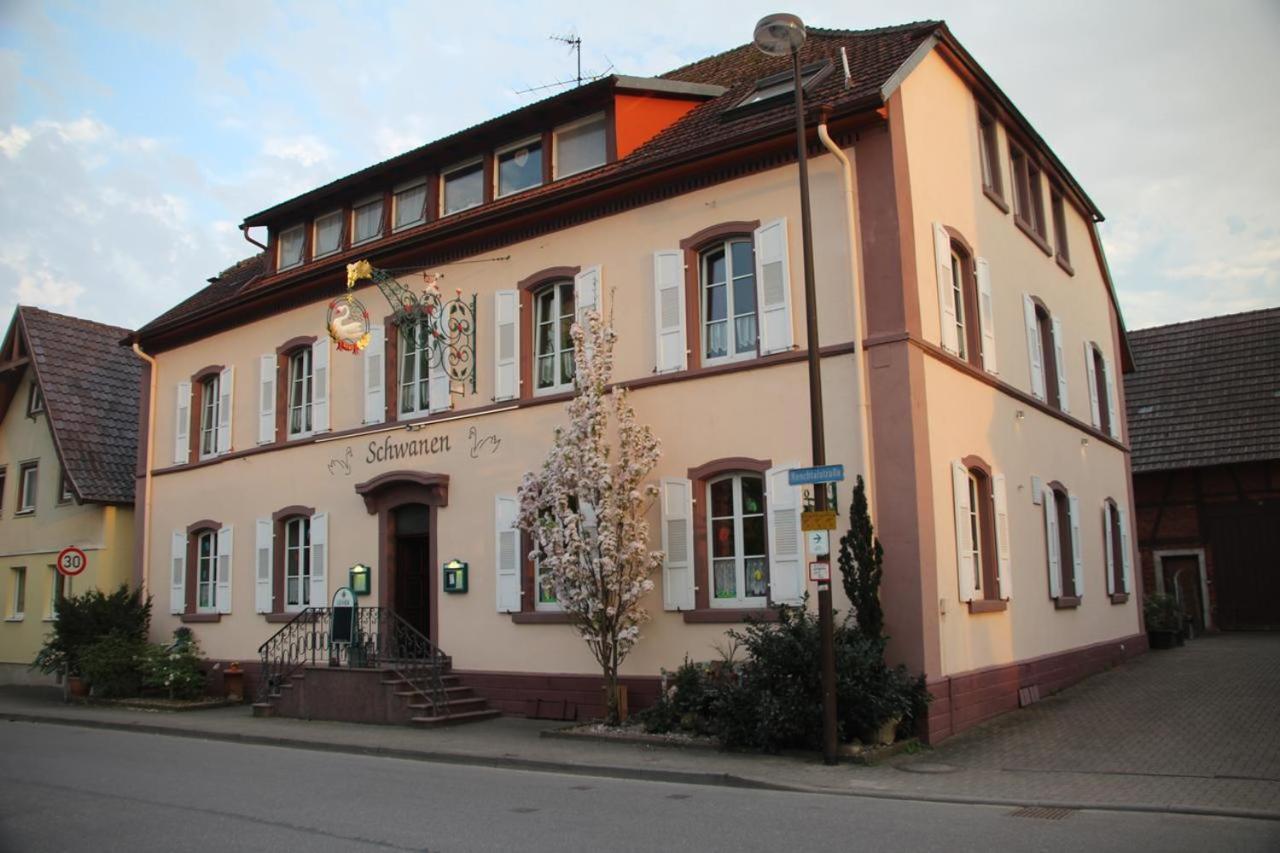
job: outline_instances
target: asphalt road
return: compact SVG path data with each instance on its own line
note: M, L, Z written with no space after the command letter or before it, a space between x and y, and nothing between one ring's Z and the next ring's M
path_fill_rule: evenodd
M1280 848L1280 822L1157 814L1083 811L1052 819L1014 816L1009 807L952 805L607 779L432 763L19 722L0 722L0 851L235 851L676 850L975 850L1272 851Z

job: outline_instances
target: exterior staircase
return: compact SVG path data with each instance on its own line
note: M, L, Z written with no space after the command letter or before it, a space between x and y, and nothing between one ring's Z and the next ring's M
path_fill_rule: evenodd
M451 661L431 641L387 608L357 608L353 643L330 644L331 608L307 608L260 647L261 669L254 715L369 723L396 724L430 728L491 719L501 714L451 673Z

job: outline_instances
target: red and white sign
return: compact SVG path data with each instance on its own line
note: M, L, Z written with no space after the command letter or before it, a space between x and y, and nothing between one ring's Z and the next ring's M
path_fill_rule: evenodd
M830 563L823 561L808 562L809 580L813 582L829 582L831 578Z
M58 571L65 576L71 577L81 574L87 566L87 557L83 551L75 547L67 547L58 554L56 563Z

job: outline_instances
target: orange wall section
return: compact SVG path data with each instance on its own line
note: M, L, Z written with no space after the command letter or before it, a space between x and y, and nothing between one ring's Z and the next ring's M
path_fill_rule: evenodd
M616 134L616 158L621 160L696 107L701 101L685 100L647 95L615 94Z

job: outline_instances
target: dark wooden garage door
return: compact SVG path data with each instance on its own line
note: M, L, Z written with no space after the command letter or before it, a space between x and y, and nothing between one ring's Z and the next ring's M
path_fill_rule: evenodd
M1243 503L1226 507L1205 508L1211 551L1219 627L1224 630L1280 629L1280 501Z

